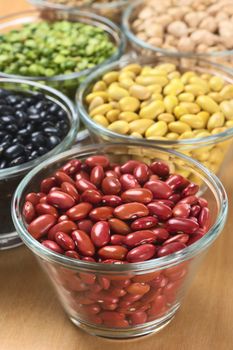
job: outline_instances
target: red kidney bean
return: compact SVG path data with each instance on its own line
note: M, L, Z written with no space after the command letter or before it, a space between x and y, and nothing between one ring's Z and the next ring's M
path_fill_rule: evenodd
M189 185L189 181L182 176L178 174L171 174L166 181L166 184L174 191L180 189L182 189Z
M43 180L42 181L40 185L40 191L47 194L51 189L52 187L56 186L57 183L55 177L51 177L47 178Z
M133 174L133 172L136 166L141 165L139 164L144 164L140 162L135 160L130 160L128 161L120 167L120 170L122 174Z
M32 193L28 193L25 198L25 200L30 202L34 205L38 204L40 200L40 198L37 193L31 192Z
M51 228L48 233L48 238L53 241L55 233L60 231L65 233L69 234L73 231L77 229L77 225L72 221L68 220L65 220L58 223Z
M112 320L104 320L104 325L108 327L115 328L125 328L129 327L129 325L128 321L124 319L120 320L110 319Z
M152 180L154 181L149 181L145 183L144 188L146 188L150 190L153 194L153 197L156 199L167 199L171 196L172 192L172 190L168 184L167 183L160 180Z
M43 204L47 204L47 196L43 196L45 197L40 198L39 203Z
M105 177L102 182L101 187L104 194L109 195L117 195L121 190L121 184L118 178L112 177Z
M151 231L152 229L154 236L155 234L156 240L157 242L161 243L167 239L168 239L169 235L168 231L164 228L152 228Z
M130 321L131 326L132 325L136 325L143 324L147 322L147 316L146 312L142 311L136 311L132 313L131 313L129 317Z
M138 182L141 184L144 184L149 179L150 173L149 167L145 164L141 163L134 168L133 173L133 174Z
M124 288L128 286L131 282L132 281L128 278L126 277L128 276L121 276L123 277L119 280L120 279L115 280L111 278L111 283L115 286L119 288ZM114 277L116 277L115 275Z
M66 221L70 219L69 218L67 215L64 214L62 215L58 218L58 223L62 221Z
M93 226L93 222L91 220L85 219L83 220L79 220L81 221L77 222L77 227L78 229L83 231L89 234L91 233L91 230Z
M79 191L83 192L87 190L91 190L89 189L95 190L97 189L95 185L93 184L88 180L84 178L79 178L81 179L76 180L76 186Z
M105 221L109 219L113 216L113 210L115 210L111 207L106 206L104 207L99 207L92 210L89 214L90 219L96 221Z
M126 289L129 294L143 295L147 293L150 289L150 285L144 283L140 283L137 282L130 284Z
M122 235L126 235L131 232L131 230L128 224L121 220L116 218L112 218L108 220L109 226L110 224L110 228L114 233Z
M99 249L98 251L98 255L103 259L109 259L124 260L128 251L125 247L119 245L113 246L105 246Z
M178 280L176 281L170 281L163 289L163 293L169 303L174 302L174 300L182 282L182 280Z
M50 192L47 196L47 203L59 208L60 209L68 209L75 205L75 201L73 197L72 197L66 193L59 191L52 191L54 192Z
M176 193L175 193L171 195L168 200L172 201L173 203L173 207L174 205L174 204L178 202L180 200L181 196L180 194Z
M146 273L141 274L143 275L138 275L134 276L132 280L135 282L139 282L143 283L148 282L152 280L158 276L159 274L160 276L160 271L156 271L154 272L144 274Z
M36 239L39 239L46 235L51 228L55 225L57 219L56 219L54 215L46 214L39 216L32 221L29 225L27 229L30 234Z
M152 215L156 215L159 219L164 220L166 220L172 216L172 210L170 207L163 203L157 202L153 202L148 204L149 213Z
M56 186L54 188L53 186L50 190L50 194L51 193L55 191L59 191L60 193L61 189L61 188Z
M58 217L58 213L57 209L50 205L45 203L41 203L37 204L35 208L38 215L49 214L53 215L57 218Z
M108 278L102 276L98 276L98 281L100 285L104 290L108 290L110 286L110 282ZM118 295L114 295L112 296L116 296Z
M112 259L107 259L105 260L100 261L102 260L99 261L103 263L106 264L125 264L126 262L120 260Z
M150 316L157 317L161 316L165 313L167 308L166 307L166 297L163 295L157 295L151 305L151 307L148 311L148 315Z
M93 225L91 232L91 237L92 241L96 247L101 247L107 245L110 241L110 228L108 222L104 221L100 221Z
M105 172L105 176L107 177L111 177L118 178L119 177L117 173L113 170L109 170Z
M150 244L145 244L140 246L139 246L129 251L126 257L127 260L132 263L139 262L151 259L155 254L156 250L156 248L154 245Z
M86 317L87 321L93 324L97 325L101 325L103 323L101 317L100 317L97 315L89 315L87 316L86 314Z
M171 242L173 243L169 243L161 247L157 250L157 256L160 257L166 256L170 254L174 253L181 250L185 248L187 246L183 243L179 242Z
M150 165L150 168L154 174L158 175L160 177L166 177L168 176L170 171L169 172L169 167L166 163L158 161L154 162Z
M191 206L198 203L198 197L197 197L194 195L190 196L188 196L180 200L179 203L183 203L191 205Z
M187 242L187 246L188 246L194 243L203 237L203 234L197 233L196 233L191 236L190 237L189 241Z
M125 202L137 202L146 204L151 202L153 195L151 191L145 188L137 188L133 189L129 189L122 193L121 196L122 200Z
M135 302L141 299L144 296L141 294L138 295L134 294L127 294L121 298L119 304L120 307L125 308L129 307L130 306Z
M122 190L126 190L135 188L139 188L141 187L136 179L133 175L129 174L125 174L120 177L120 181L122 188Z
M92 209L93 207L93 205L87 202L83 202L74 206L67 211L66 214L70 219L75 221L85 219L88 215Z
M184 197L195 195L199 190L199 186L193 183L191 183L182 191L181 195Z
M23 216L25 220L28 224L35 218L36 214L36 212L34 206L31 202L27 201L24 204L22 212Z
M156 241L156 237L153 232L154 231L148 230L143 230L139 231L136 231L132 233L130 233L126 236L125 237L124 243L128 246L131 247L133 247L144 244L145 243L152 243Z
M190 219L184 218L170 218L166 223L166 229L170 232L176 233L177 232L181 232L189 234L193 234L194 233L198 230L199 226L200 225L196 222Z
M78 192L73 184L72 184L68 182L63 182L61 185L61 190L66 193L70 195L72 197L73 197L76 202L80 201L79 200L79 196Z
M109 292L104 290L104 291L102 290L98 293L94 293L91 291L86 295L91 299L95 300L102 303L103 302L111 304L117 304L119 302L119 298L114 297L110 295L109 296Z
M91 289L93 292L98 293L102 290L102 287L98 284L94 283L96 284L92 285Z
M95 249L94 245L91 240L89 236L84 231L78 230L76 230L72 232L71 236L80 253L85 256L93 256L95 253Z
M158 221L157 218L156 218L152 216L146 216L148 217L144 217L134 220L131 225L131 229L134 231L142 230L151 228L157 225Z
M93 258L88 256L89 257L82 257L81 260L89 262L95 262L97 261Z
M90 182L94 184L97 187L99 187L101 183L105 176L105 174L102 166L96 165L98 166L96 166L91 170L90 177Z
M169 244L174 242L178 242L186 244L188 241L190 237L190 236L186 234L178 234L169 238L164 242L163 241L163 245Z
M156 289L156 293L159 291L157 290L163 288L167 285L168 281L168 278L165 276L161 274L160 275L156 277L151 281L149 283L151 286L152 287Z
M64 251L63 250L57 243L51 240L44 240L41 244L47 248L57 253L63 254Z
M208 204L207 200L202 197L199 197L198 200L198 204L202 207L207 207L208 205Z
M109 311L113 311L117 309L117 304L102 303L101 304L101 308L104 310Z
M110 240L112 245L120 245L124 244L125 240L125 236L116 234L112 235L111 234L111 238Z
M95 274L91 273L86 273L80 272L79 275L80 279L85 283L89 285L93 285L95 283L96 279L96 278Z
M79 172L75 174L75 180L78 181L81 179L84 179L89 181L90 179L89 175L86 171L82 170L79 171Z
M98 155L96 156L92 156L88 157L85 161L85 163L87 166L92 168L96 166L102 166L103 168L107 168L109 165L109 159L105 156Z
M198 222L201 228L206 228L208 231L210 227L210 213L209 208L205 207L203 207L200 212L199 216L198 217Z
M54 175L58 184L60 185L64 182L67 182L71 184L75 184L74 180L68 175L65 172L61 171L56 171Z
M119 288L117 288L113 287L113 289L110 289L109 292L111 296L116 297L122 297L127 294L126 290Z
M148 216L149 212L148 208L143 204L141 203L136 202L133 202L129 203L123 204L115 208L113 212L113 215L122 220L137 219L135 218L141 217Z
M182 264L180 265L173 266L165 270L164 269L164 274L168 277L170 281L176 281L176 280L184 278L187 274L187 270Z
M79 310L80 313L83 313L89 315L87 316L91 315L95 315L98 314L101 310L100 306L97 304L93 304L89 305L81 306L81 308Z
M69 175L72 175L76 173L81 169L81 165L82 165L81 161L76 159L72 159L74 160L71 160L64 165L63 166L61 169L61 171L62 171Z
M174 217L187 218L189 217L191 209L191 206L188 204L182 203L177 204L173 209L172 212Z
M66 256L74 259L80 259L80 257L78 253L76 251L72 250L67 250L65 253Z
M71 251L75 249L75 244L71 237L67 234L63 232L56 232L54 236L56 242L60 247L66 251L69 250L67 251L71 250Z
M100 192L96 190L90 189L89 190L85 190L82 195L81 197L83 202L89 202L93 204L99 204L101 202L102 198L102 196Z
M190 212L193 217L197 217L200 212L201 208L199 205L193 205L191 208L191 212Z
M122 201L121 197L114 195L106 195L102 197L102 203L108 206L113 207L119 206L122 202Z

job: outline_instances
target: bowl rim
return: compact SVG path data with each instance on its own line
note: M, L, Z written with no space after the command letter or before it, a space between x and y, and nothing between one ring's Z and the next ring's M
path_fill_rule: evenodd
M114 0L109 3L95 3L95 0L89 0L86 4L77 6L73 5L69 6L69 5L54 3L48 0L28 0L32 5L51 9L70 9L68 10L75 9L87 9L88 5L94 9L99 10L104 10L113 9L117 7L122 6L128 5L129 0Z
M183 57L187 58L192 57L192 58L196 57L200 58L223 57L228 56L233 54L233 50L228 50L214 51L210 53L205 52L201 53L197 53L193 51L186 52L182 51L174 51L154 46L141 39L137 37L131 29L130 18L133 12L136 8L138 6L145 4L144 0L135 0L134 3L130 4L129 5L124 12L122 18L122 27L126 36L128 40L134 43L141 48L150 50L154 52L175 57Z
M33 160L21 164L16 166L3 169L0 170L0 181L6 179L16 176L18 176L33 168L51 156L56 154L68 147L72 144L79 129L80 125L80 121L78 116L78 112L74 105L69 98L59 91L55 89L45 85L35 82L25 80L21 79L15 79L1 78L0 76L0 87L2 83L8 83L18 85L24 84L33 87L39 88L41 93L43 93L47 98L47 93L50 93L52 96L52 100L63 108L69 116L70 126L69 131L60 143L55 147L48 152L41 156ZM9 90L15 91L11 89Z
M102 133L103 135L112 139L120 139L125 142L127 141L130 142L135 140L141 144L156 145L168 147L169 146L177 147L182 146L189 146L192 144L194 148L204 144L211 144L225 140L233 137L233 127L226 130L217 134L204 137L200 138L180 139L176 140L149 140L144 138L140 139L127 135L119 134L108 129L99 124L95 123L89 115L84 102L85 94L86 92L95 80L107 72L115 69L120 67L121 68L128 64L133 63L141 63L151 61L152 58L144 58L140 57L136 58L132 57L125 57L120 60L104 66L105 67L101 67L94 72L89 75L80 85L76 92L75 99L76 103L79 113L81 119L88 129L89 128L94 131L98 134ZM233 71L230 71L221 65L207 60L200 59L198 60L202 62L221 70L221 77L225 72L231 75L230 79L233 85ZM167 62L167 58L171 58L170 56L165 55L154 58L159 64L161 59ZM212 69L206 72L213 73ZM229 80L227 76L225 80Z
M15 192L13 197L11 209L13 222L20 237L27 246L38 256L49 261L56 262L64 266L70 266L68 268L109 272L116 272L143 271L156 268L159 270L163 268L172 266L187 260L198 254L204 250L215 240L222 230L226 221L228 209L228 200L226 192L220 180L204 166L191 158L172 150L163 148L156 146L150 146L144 145L142 149L148 149L171 155L180 158L192 166L196 167L200 172L204 174L206 181L218 204L218 212L216 220L213 225L205 235L199 240L182 250L164 257L159 258L138 263L120 264L122 265L112 264L103 264L73 259L49 250L40 243L29 234L25 226L21 217L20 204L22 194L28 184L38 172L56 162L71 156L82 157L88 156L94 154L107 147L114 148L121 147L141 147L141 144L135 142L132 144L122 143L118 143L96 144L89 146L82 147L82 149L77 148L64 152L45 161L32 170L26 176L20 183Z
M91 68L86 69L79 72L74 72L69 74L65 74L55 75L51 77L41 76L28 76L24 75L12 74L5 73L0 71L0 76L7 78L22 79L30 81L40 81L51 82L62 81L72 79L77 79L89 74L96 69L103 66L108 63L112 62L120 58L123 54L125 50L126 46L126 38L124 32L115 23L108 19L104 17L98 15L91 12L72 9L72 15L77 16L78 20L75 22L79 22L84 17L91 21L90 25L96 26L101 28L107 33L114 39L114 44L116 51L111 56L101 63ZM1 33L1 22L8 20L7 25L9 25L11 20L15 17L20 17L19 16L23 18L28 15L39 14L42 12L37 9L35 9L12 13L5 16L0 17L0 35ZM71 11L64 9L56 9L55 12L60 13L66 12L68 15ZM119 41L119 45L117 45L116 40L117 36ZM113 32L109 33L105 28L109 29Z

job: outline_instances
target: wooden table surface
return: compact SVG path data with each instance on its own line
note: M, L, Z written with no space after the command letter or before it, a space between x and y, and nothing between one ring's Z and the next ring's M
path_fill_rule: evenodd
M233 172L233 160L227 166L225 173L221 178L227 190L230 202L229 218L225 230L209 251L184 301L183 305L170 325L157 334L131 341L119 341L107 340L91 336L76 328L68 319L61 307L49 282L29 250L23 246L7 251L0 251L0 350L109 350L118 350L120 346L122 350L137 350L140 346L140 350L233 350L233 344L233 237L232 233L233 217L233 182L231 176ZM0 16L8 13L30 8L24 0L0 0Z

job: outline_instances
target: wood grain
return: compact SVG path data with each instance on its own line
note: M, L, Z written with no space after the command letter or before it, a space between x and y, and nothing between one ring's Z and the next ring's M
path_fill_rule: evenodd
M62 309L48 280L27 248L22 246L9 251L0 251L0 350L7 350L109 350L119 350L137 350L140 346L140 350L233 350L233 280L232 276L233 260L233 237L232 233L233 219L233 184L231 175L233 171L233 164L232 160L225 165L225 171L221 178L229 195L229 219L224 231L220 237L210 249L184 301L183 305L170 325L158 334L131 341L115 341L92 337L75 327L68 319ZM24 0L0 0L0 16L13 12L29 8Z

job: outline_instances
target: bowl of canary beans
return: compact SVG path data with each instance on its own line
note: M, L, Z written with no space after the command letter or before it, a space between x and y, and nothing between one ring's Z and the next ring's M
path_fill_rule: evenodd
M182 61L165 56L160 58L146 59L128 59L106 66L92 74L80 87L77 93L76 98L80 116L94 138L100 142L111 140L129 142L136 141L149 145L156 145L177 150L199 161L216 174L221 166L231 145L233 133L233 76L222 66L202 60L190 60L189 65L182 66ZM192 176L186 172L185 176Z

